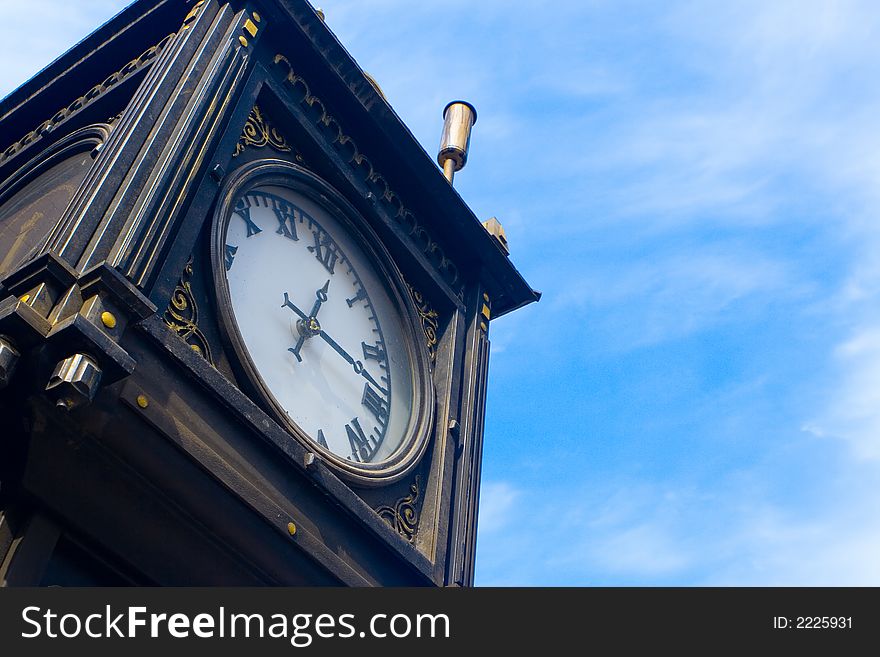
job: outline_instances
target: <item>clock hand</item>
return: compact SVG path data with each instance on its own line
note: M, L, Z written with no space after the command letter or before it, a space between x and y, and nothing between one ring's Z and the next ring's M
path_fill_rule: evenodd
M307 320L307 316L294 304L290 300L287 292L284 292L284 302L281 307L288 307L303 320Z
M290 301L288 293L284 291L284 301L282 308L286 306L292 310L295 314L301 318L300 321L307 321L307 316L294 304ZM302 358L300 354L300 350L305 342L306 336L301 334L295 347L287 349L296 356L297 362L302 362Z
M296 357L298 362L302 362L300 351L306 339L318 334L320 327L316 316L322 305L328 298L327 293L329 286L330 280L328 279L324 286L316 291L316 300L308 317L294 304L290 300L287 292L284 293L284 303L282 307L287 306L297 314L300 318L296 325L300 336L295 346L288 349Z
M316 291L316 301L309 316L308 316L291 301L287 292L284 292L284 302L281 307L288 307L303 320L308 320L309 317L315 317L323 302L327 302L327 293L330 281L328 280L323 287Z
M357 361L353 358L334 340L322 329L319 334L331 347L351 365L356 373L362 376L381 392L387 395L388 391L379 384L365 368L361 361Z
M302 362L302 358L300 354L300 351L306 339L306 335L301 335L298 340L295 346L287 350L292 353L293 353L296 358L298 362Z
M330 281L329 278L323 287L316 291L316 301L313 307L309 316L311 318L316 318L317 314L321 307L322 303L327 301L328 298L327 293L329 286Z

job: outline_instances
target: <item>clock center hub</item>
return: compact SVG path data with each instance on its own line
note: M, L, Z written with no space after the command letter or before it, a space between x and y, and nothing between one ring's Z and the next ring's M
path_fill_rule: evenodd
M302 319L296 322L297 331L301 337L308 339L316 336L321 333L321 325L316 317L312 316L304 320Z

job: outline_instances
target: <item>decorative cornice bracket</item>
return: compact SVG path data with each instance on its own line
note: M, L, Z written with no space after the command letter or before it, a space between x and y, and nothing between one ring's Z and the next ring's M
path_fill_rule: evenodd
M312 93L306 79L295 73L289 59L278 53L273 60L275 64L286 69L285 81L294 101L302 105L306 114L310 118L332 146L369 187L368 197L384 206L385 210L404 231L446 282L457 290L462 282L460 271L428 231L405 205L400 196L392 189L384 176L375 169L370 159L360 151L354 139L344 132L342 125L330 112L322 100Z

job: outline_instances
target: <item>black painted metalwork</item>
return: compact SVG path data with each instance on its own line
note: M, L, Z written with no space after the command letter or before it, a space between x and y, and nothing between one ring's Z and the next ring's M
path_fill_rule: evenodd
M0 476L0 583L22 585L54 582L266 585L439 586L472 584L488 361L489 312L500 315L539 298L305 0L223 1L140 0L0 103L0 127L9 140L0 156L0 329L7 362L0 397ZM367 469L347 470L302 435L271 405L235 336L235 320L218 282L237 255L217 238L237 196L256 171L283 185L304 184L343 210L344 223L381 270L395 302L405 311L418 402L399 461L366 476ZM379 345L364 343L364 358L379 357ZM382 401L366 400L380 416Z

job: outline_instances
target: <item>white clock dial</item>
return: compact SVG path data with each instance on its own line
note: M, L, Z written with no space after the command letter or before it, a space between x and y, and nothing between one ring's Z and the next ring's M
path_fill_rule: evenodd
M382 463L395 456L406 440L414 406L414 373L402 313L389 292L388 283L336 214L310 196L282 186L257 186L235 198L225 235L225 270L232 310L249 357L276 405L321 449L354 465Z

